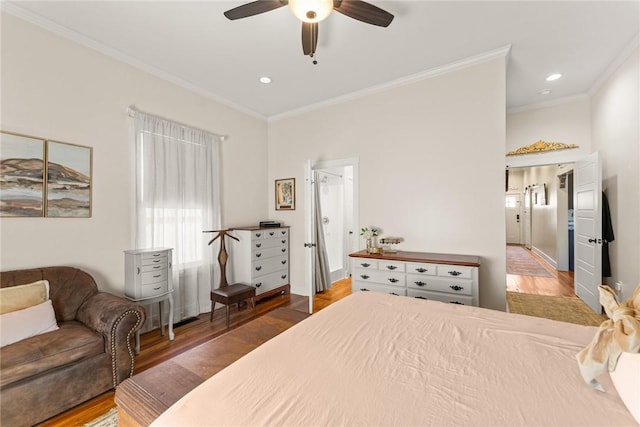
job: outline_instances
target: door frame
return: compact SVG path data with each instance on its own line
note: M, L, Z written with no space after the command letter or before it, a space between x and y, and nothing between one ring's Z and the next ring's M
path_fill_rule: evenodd
M355 230L359 230L359 157L350 158L331 160L321 160L313 162L310 160L305 161L304 167L305 185L305 248L308 249L305 254L305 278L306 286L309 297L309 313L313 313L313 301L315 293L313 285L313 280L315 265L315 240L314 236L315 226L314 221L315 199L315 190L313 184L314 174L315 170L349 166L353 167L353 197L352 226ZM353 240L358 238L358 233L349 234L351 242L351 247L355 247ZM344 254L347 258L349 254Z

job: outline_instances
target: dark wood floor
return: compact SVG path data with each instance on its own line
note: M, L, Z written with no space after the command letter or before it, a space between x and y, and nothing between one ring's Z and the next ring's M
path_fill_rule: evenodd
M191 321L175 328L175 341L169 341L166 336L160 336L158 329L141 335L141 352L136 358L136 373L141 372L226 332L224 310L217 310L213 322L209 322L209 314L203 314ZM544 278L524 276L507 275L507 288L514 291L547 295L573 295L573 275L557 271L541 260L554 278ZM80 426L93 420L115 407L114 399L115 391L110 391L54 418L42 424L44 426ZM293 295L280 295L264 300L257 304L257 317L279 307L286 307L306 312L308 311L308 297ZM349 278L336 283L330 290L317 294L314 298L314 312L319 311L351 293L351 282ZM231 311L231 329L253 320L251 309L233 309Z
M216 310L213 322L209 322L209 314L203 314L191 321L175 328L175 341L169 341L166 335L162 337L157 329L141 335L141 348L140 353L136 358L135 373L139 373L226 332L224 310ZM95 419L115 407L114 399L115 391L110 391L54 418L42 424L44 426L81 426ZM256 311L258 317L278 307L287 307L308 313L308 298L292 294L290 295L278 295L258 302ZM317 295L314 299L314 311L319 311L336 301L350 294L350 278L336 283L330 290ZM234 306L231 311L231 329L253 320L252 310L248 309L237 310Z

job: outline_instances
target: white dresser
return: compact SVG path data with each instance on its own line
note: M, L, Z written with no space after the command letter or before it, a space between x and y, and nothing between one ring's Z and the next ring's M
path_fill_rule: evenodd
M159 303L160 332L164 336L164 327L162 311L162 305L164 301L169 301L169 314L168 327L170 340L174 339L173 325L172 268L172 248L154 248L150 249L125 250L125 297L142 305L148 305L152 303ZM136 352L139 352L139 331L136 336Z
M256 300L283 292L288 294L290 290L289 267L289 227L274 228L243 227L241 228L233 228L229 233L240 241L230 241L227 247L231 271L229 283L241 283L250 284L256 287Z
M435 300L444 302L479 306L479 257L475 256L399 251L394 253L370 254L365 251L350 254L352 261L352 292L367 291L384 292L396 295Z

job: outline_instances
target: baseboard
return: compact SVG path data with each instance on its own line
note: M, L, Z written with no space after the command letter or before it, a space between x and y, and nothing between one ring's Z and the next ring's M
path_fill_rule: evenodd
M555 269L557 270L557 262L541 250L537 248L534 246L532 246L532 252L539 256L546 262Z

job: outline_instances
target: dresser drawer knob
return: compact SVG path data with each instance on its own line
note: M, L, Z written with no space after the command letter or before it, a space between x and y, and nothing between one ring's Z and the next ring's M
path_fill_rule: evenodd
M423 268L416 268L416 271L420 273L423 273L428 271L427 269Z
M282 265L286 264L287 260L282 260L281 263Z
M400 295L394 292L389 293L392 295L398 296Z
M281 250L282 253L286 252L286 248L284 248L282 249Z
M156 253L151 255L154 257L157 257L162 255L160 253Z
M388 278L388 279L391 283L395 283L399 281L399 279L395 278Z
M157 278L161 277L161 275L155 275L152 277Z
M426 283L421 281L416 281L418 282L413 282L418 286L422 287L426 286Z
M140 274L141 270L140 267L137 267L137 274Z
M286 244L287 240L285 239L281 240L282 245L283 244Z
M360 275L361 278L365 280L369 279L371 277L367 275Z
M256 266L255 269L256 271L260 271L262 268L262 266Z
M285 229L284 231L283 229L281 232L282 235L285 235L286 233Z
M154 268L152 269L158 269L162 267L163 266L157 265L152 267Z
M423 300L427 300L428 299L422 296L415 296L414 298Z
M368 263L361 263L361 267L362 266L366 268L372 265Z
M276 233L273 232L269 232L269 235L272 236Z
M285 274L281 276L282 279L286 279L287 277L287 275Z
M385 267L387 267L387 269L392 270L394 270L398 268L398 267L393 265L389 265Z
M455 291L459 291L464 289L464 287L457 285L450 285L451 286L449 287Z
M457 301L450 301L451 304L464 305L464 303Z
M262 234L260 233L255 233L256 238L257 237L261 237Z
M260 282L258 283L257 284L256 282L255 287L258 288L262 286L262 283Z
M449 271L448 273L453 276L458 276L462 274L461 272L457 271Z
M360 291L369 291L369 289L365 288L360 288Z
M255 244L256 248L260 248L262 244L261 243L257 243Z
M261 256L261 253L257 253L254 255L258 258L262 257Z
M159 287L152 288L156 291L161 289L161 287L160 287Z

